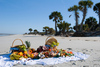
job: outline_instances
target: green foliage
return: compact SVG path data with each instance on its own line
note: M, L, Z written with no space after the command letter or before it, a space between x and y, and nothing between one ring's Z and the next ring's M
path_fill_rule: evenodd
M32 29L33 28L29 28L30 33L31 33Z
M44 32L45 30L45 35L47 35L47 33L49 29L49 28L50 27L47 26L43 27Z
M34 32L35 36L38 32L39 33L37 29L35 29Z
M93 8L93 10L96 11L94 12L98 14L100 11L100 2L96 4L95 4Z
M49 15L49 18L50 20L53 19L53 21L60 22L62 19L63 21L63 18L60 12L55 11L50 14L52 15Z
M80 6L91 8L93 4L94 3L90 0L81 0L79 3Z
M44 30L46 35L49 34L54 34L55 32L53 28L48 28L50 27L47 26L43 27L43 32Z
M62 23L61 21L58 25L57 23L57 27L59 28L59 31L63 33L64 35L67 29L67 33L69 31L70 27L71 24L68 23L64 21Z
M89 28L92 26L93 26L97 25L97 21L96 18L92 17L90 17L86 19L85 24L88 24Z
M46 26L42 28L45 30L45 31L49 29L49 28L50 27Z
M60 12L55 11L53 12L49 15L49 19L51 20L51 18L54 22L55 20L55 36L57 33L57 22L61 22L59 21L63 20L63 18Z
M99 28L100 26L100 2L96 4L95 5L93 8L93 10L96 11L94 12L98 14L99 18Z
M100 31L100 27L98 27L97 26L96 31Z
M87 24L83 24L83 30L85 31L89 31L89 28ZM74 25L73 29L76 30L76 27ZM78 25L78 29L80 29L80 25Z
M88 24L84 24L83 27L84 32L85 31L89 31L89 27Z
M97 22L96 18L92 17L90 17L86 19L85 24L87 24L89 28L91 31L95 30L97 23Z
M38 32L36 28L34 31L34 32Z
M53 28L49 28L48 31L49 34L54 34L55 32Z
M83 7L75 5L71 7L67 10L70 12L74 11L76 24L76 31L78 31L78 24L79 12L78 11L83 9ZM70 17L70 16L69 15L69 17Z
M80 6L75 5L71 7L67 10L71 12L74 11L82 10L83 8ZM78 11L77 14L79 14Z
M79 2L79 6L80 6L84 9L80 10L83 12L83 16L81 24L80 31L84 30L83 29L83 23L86 17L87 11L87 9L92 7L93 3L91 0L82 0Z

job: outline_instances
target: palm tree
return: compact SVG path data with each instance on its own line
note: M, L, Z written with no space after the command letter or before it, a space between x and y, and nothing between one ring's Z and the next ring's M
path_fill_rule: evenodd
M83 29L85 32L90 30L88 24L83 24Z
M48 30L49 34L54 34L54 32L55 32L53 28L49 28Z
M95 5L93 8L93 10L96 11L94 12L98 14L99 18L99 28L100 26L100 2L96 4Z
M67 33L69 31L70 27L68 26L72 25L64 21L62 23L61 21L59 25L58 23L58 27L59 29L63 34L64 35L67 29Z
M93 3L93 2L89 0L85 1L87 0L82 0L79 2L79 6L83 7L83 9L81 11L83 12L83 16L81 24L80 31L84 30L83 29L83 23L86 17L87 11L87 9L92 7Z
M72 24L66 23L66 29L68 33L70 28L69 26Z
M78 10L81 10L82 9L81 5L79 8L77 5L73 5L75 6L69 8L68 11L70 12L74 11L75 12L75 16L76 26L76 33L78 30L78 20L79 16L78 13L79 15ZM71 16L71 15L70 14L70 16Z
M46 30L41 30L44 32Z
M59 25L58 23L57 26L59 29L59 34L61 34L62 28L62 23L61 21Z
M94 30L97 24L97 22L96 18L92 17L90 17L86 19L85 24L87 24L90 30L92 30L90 29Z
M32 29L33 28L29 28L30 33L31 33Z
M45 35L47 35L47 33L49 29L49 28L50 27L46 26L42 28L45 30Z
M57 22L61 22L59 21L63 20L63 18L60 12L55 11L53 12L49 15L49 19L51 20L52 18L54 22L55 20L55 35L57 35Z
M38 32L37 29L34 30L35 36Z
M74 32L72 27L70 27L70 32Z
M64 21L60 24L62 24L62 30L63 36L65 34L66 26L66 22Z

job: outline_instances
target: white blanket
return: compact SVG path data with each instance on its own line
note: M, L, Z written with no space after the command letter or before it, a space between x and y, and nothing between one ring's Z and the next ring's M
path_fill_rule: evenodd
M87 59L89 56L89 55L84 54L77 52L73 52L74 54L75 55L70 57L66 57L52 58L38 59L33 59L27 58L29 59L15 60L10 60L10 56L9 58L10 54L1 55L0 58L0 67L11 67L16 64L29 65L39 64L46 65L51 65L61 63L70 61L83 60Z

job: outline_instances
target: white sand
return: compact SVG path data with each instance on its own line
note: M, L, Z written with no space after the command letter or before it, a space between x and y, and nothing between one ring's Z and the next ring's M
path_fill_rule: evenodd
M60 64L54 65L49 65L45 66L41 65L35 65L31 66L21 65L13 66L16 67L100 67L100 37L55 37L60 44L59 44L58 48L60 49L63 48L61 49L65 49L67 50L72 49L72 51L78 52L82 52L82 53L90 55L90 57L88 59L79 61L72 61ZM8 36L4 36L0 37L0 55L2 54L9 53L10 46L12 46L12 41L13 43L14 39L18 39L16 38L22 39L25 44L26 39L27 40L31 42L31 48L33 48L37 49L40 45L44 45L45 44L45 40L47 37L48 36L44 36L36 35L37 36L33 35L12 35ZM19 41L15 41L14 45L17 45L22 43Z

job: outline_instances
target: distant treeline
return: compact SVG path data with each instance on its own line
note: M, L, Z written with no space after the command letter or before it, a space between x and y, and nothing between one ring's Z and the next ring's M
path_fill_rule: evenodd
M54 35L52 34L57 35L65 35L72 32L75 32L76 35L75 36L79 35L82 36L84 32L89 32L87 33L93 32L100 31L100 6L100 2L95 4L94 7L93 4L94 3L90 0L82 0L78 2L78 5L72 5L72 7L69 7L68 11L70 12L74 12L75 20L75 26L71 27L70 28L71 24L63 20L63 17L60 12L56 11L52 12L49 16L49 18L51 21L52 19L54 23L55 21L55 31L54 29L47 26L43 27L43 31L42 34L48 35L46 34L50 34ZM93 6L93 10L98 16L99 20L99 21L95 20L97 19L93 17L94 16L87 18L86 18L88 11L88 9L92 7ZM40 32L39 31L35 29L36 30L32 30L32 28L30 28L29 31L30 31L29 34L33 34L31 33L35 34ZM83 16L82 17L81 23L79 25L79 20L78 22L80 16L80 12L82 12ZM69 15L69 19L71 16L73 15ZM59 30L60 31L57 30L58 28ZM98 21L99 23L97 23Z

